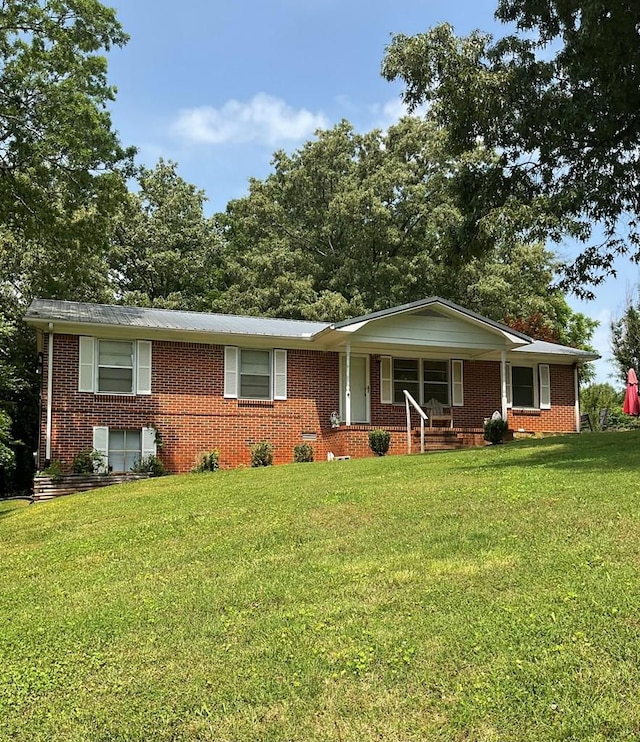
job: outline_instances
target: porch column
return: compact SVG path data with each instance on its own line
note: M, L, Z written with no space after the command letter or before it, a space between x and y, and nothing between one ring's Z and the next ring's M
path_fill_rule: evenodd
M581 432L580 402L580 396L579 375L578 366L576 363L574 366L574 378L575 400L575 418L576 432Z
M351 344L348 340L346 347L346 367L345 390L345 420L346 426L351 426L351 380L350 376L351 372Z
M506 367L506 351L502 351L501 354L501 412L503 420L507 420L507 390Z
M47 353L48 357L47 376L47 401L46 424L45 453L45 460L50 463L51 457L52 421L52 407L53 385L53 347L54 341L53 324L49 323L48 327L49 331L48 336L48 348Z

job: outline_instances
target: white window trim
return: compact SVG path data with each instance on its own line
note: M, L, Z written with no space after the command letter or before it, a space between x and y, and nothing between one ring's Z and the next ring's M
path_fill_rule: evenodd
M109 338L95 338L94 343L94 394L100 395L135 396L137 383L136 376L137 354L136 342L133 340ZM132 377L132 391L128 392L108 391L101 391L99 388L99 374L100 368L111 368L108 366L101 366L99 362L100 352L100 342L126 342L132 345L131 367ZM117 367L120 368L129 368L127 367Z
M541 409L546 409L540 407L540 373L539 366L547 364L527 363L519 362L515 364L510 362L507 369L508 383L507 382L508 393L507 408L514 410L539 411ZM513 380L512 373L514 365L519 368L532 368L533 380L534 406L516 405L513 404Z
M288 398L288 354L286 349L276 348L266 348L225 346L224 353L224 397L228 399L236 399L240 401L254 401L258 402L283 401ZM240 393L241 383L241 354L243 350L252 351L263 351L269 353L269 397L242 397ZM284 394L277 394L277 377L281 378L284 388ZM231 358L236 369L227 369ZM281 369L276 368L281 363ZM236 384L231 384L234 379Z

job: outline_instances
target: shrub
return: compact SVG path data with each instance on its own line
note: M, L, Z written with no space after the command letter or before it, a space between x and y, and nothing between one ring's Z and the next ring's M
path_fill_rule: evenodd
M485 422L484 427L484 439L492 444L496 444L501 443L508 428L507 422L501 418L490 419Z
M302 444L294 445L294 462L297 463L313 462L314 458L313 448L310 444L304 443Z
M163 476L167 474L166 468L160 459L153 455L146 456L139 461L135 463L131 470L132 472L148 474L152 477L156 477Z
M103 463L103 456L97 451L93 449L86 449L79 452L74 458L71 467L71 472L80 474L95 473Z
M192 472L198 473L218 471L219 467L219 452L216 448L208 452L201 453Z
M61 478L65 474L64 467L64 463L59 460L52 460L48 466L39 473L40 476L47 476L51 477L54 481Z
M261 441L250 446L251 456L251 467L271 466L273 462L273 456L274 446L268 441Z
M383 456L388 452L391 436L389 432L381 429L377 429L369 432L369 446L371 450L379 456Z

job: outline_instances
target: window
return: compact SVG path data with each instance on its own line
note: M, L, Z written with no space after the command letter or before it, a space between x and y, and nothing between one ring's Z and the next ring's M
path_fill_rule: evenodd
M449 405L449 361L444 361L423 360L423 400L425 403L433 398L444 405Z
M131 471L136 464L142 459L141 440L141 430L118 430L110 429L109 434L108 463L111 471L116 472L124 472Z
M382 404L404 404L403 390L406 389L418 403L423 405L433 398L445 406L464 407L463 370L463 361L459 359L443 360L393 358L389 356L380 356L380 400Z
M511 372L512 388L512 405L515 407L521 407L532 408L536 407L534 380L534 371L533 367L526 367L512 366Z
M535 409L551 409L551 401L550 368L548 364L538 364L540 365L523 366L507 365L507 405L514 408Z
M143 340L108 340L85 336L80 336L79 344L78 391L83 392L118 394L151 394L152 341Z
M95 426L93 430L93 448L102 455L102 462L99 471L110 471L119 473L131 471L137 462L148 457L157 455L157 430L152 427L146 427L135 429L118 429L105 426Z
M287 351L282 349L267 350L249 349L241 349L234 346L226 346L224 354L224 397L229 398L255 400L282 400L287 399Z
M405 400L403 390L407 390L418 403L419 401L420 392L419 373L419 363L417 359L393 359L393 385L394 393L393 400L395 404L404 404Z
M98 359L97 392L133 393L134 342L98 340Z
M270 399L271 393L271 360L269 351L259 350L250 350L240 349L240 382L239 397L245 399Z

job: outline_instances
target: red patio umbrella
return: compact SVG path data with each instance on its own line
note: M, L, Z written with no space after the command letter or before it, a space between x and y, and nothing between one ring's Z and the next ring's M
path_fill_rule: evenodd
M640 399L638 395L638 380L634 369L629 369L628 374L627 385L623 407L623 413L634 416L640 416Z

